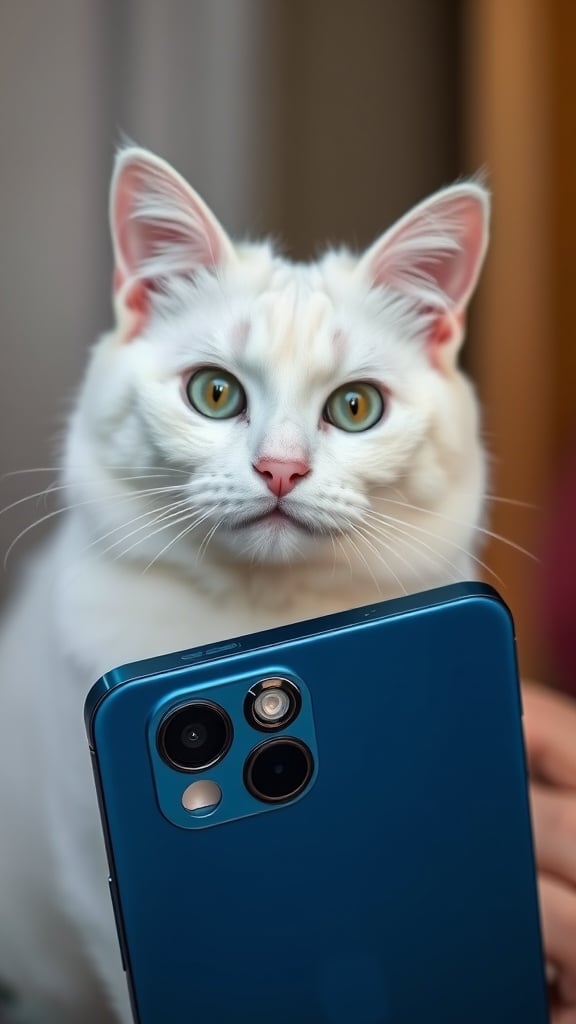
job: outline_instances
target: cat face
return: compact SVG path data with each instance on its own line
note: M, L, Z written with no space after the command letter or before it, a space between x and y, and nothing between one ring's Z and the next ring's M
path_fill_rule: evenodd
M480 511L484 475L474 396L456 365L464 314L486 248L486 195L478 185L455 186L419 206L358 260L346 252L329 253L316 264L294 265L276 255L269 245L235 247L199 198L170 167L142 150L128 149L119 158L112 189L112 228L116 257L115 288L118 328L96 348L73 425L68 464L90 464L98 483L121 500L86 511L94 530L135 557L162 560L222 551L241 562L286 563L328 552L334 560L362 561L376 577L398 577L430 563L430 550L446 546L468 548ZM149 468L151 481L143 488L141 479Z

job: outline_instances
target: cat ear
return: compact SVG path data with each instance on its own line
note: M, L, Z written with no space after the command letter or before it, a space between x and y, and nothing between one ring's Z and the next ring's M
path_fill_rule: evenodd
M479 276L488 243L489 197L487 190L473 181L446 188L419 204L376 241L360 261L359 270L373 285L387 288L410 298L426 318L431 357L437 365L449 365L454 362L463 337L465 312Z
M169 164L144 149L129 146L118 154L111 185L110 206L111 229L115 258L114 286L115 300L123 335L127 339L134 337L143 327L149 312L152 293L159 290L165 280L176 275L191 275L199 269L216 270L235 258L233 246L226 233L203 201L186 182Z

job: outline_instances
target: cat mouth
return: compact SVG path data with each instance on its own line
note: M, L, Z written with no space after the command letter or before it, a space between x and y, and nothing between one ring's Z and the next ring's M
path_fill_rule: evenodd
M293 512L276 505L271 509L238 523L236 528L243 529L264 526L279 529L294 529L312 536L316 536L330 532L321 529L318 524L314 524L299 517Z
M275 508L258 515L239 525L244 526L249 526L271 524L280 526L285 525L300 528L305 528L303 524L293 515L276 506Z
M270 522L277 522L282 523L282 522L299 525L293 517L281 509L280 508L276 508L271 511L263 514L254 521L263 523Z
M293 528L311 532L311 527L303 521L292 512L284 509L279 503L255 515L243 517L232 524L233 528L239 530L263 526L270 526L278 528Z

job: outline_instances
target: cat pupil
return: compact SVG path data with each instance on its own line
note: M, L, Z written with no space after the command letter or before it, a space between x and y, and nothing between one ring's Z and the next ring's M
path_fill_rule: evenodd
M359 411L359 401L358 396L353 396L349 398L349 406L353 416L357 416Z
M212 398L214 405L217 405L221 398L225 390L225 385L221 383L214 382L212 389Z

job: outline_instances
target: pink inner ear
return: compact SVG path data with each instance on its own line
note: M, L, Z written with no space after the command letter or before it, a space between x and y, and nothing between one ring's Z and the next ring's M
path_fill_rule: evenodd
M484 243L484 220L482 208L476 200L462 199L448 201L446 215L448 220L453 220L458 226L457 232L458 252L444 255L435 265L427 266L427 272L434 276L440 289L458 308L467 302L474 287L483 255Z
M152 293L159 291L171 277L192 275L202 268L211 270L235 258L233 246L216 219L202 200L178 173L167 164L147 151L133 148L120 155L113 179L111 198L111 225L116 261L113 285L126 340L130 340L140 334L150 314Z
M457 186L426 201L408 214L378 241L369 253L369 273L375 284L389 287L411 297L423 308L456 311L465 307L473 290L483 259L487 236L486 227L486 200L481 190L474 186Z
M114 238L118 273L115 278L115 288L119 287L129 278L147 279L149 288L154 278L180 274L188 274L201 267L214 268L233 254L232 246L219 224L202 201L178 174L169 167L150 155L139 155L120 167L113 187L112 228Z
M195 238L182 227L173 223L166 217L162 222L155 222L151 219L137 219L137 199L150 192L155 185L155 191L165 193L167 207L184 208L191 205L190 197L171 180L160 182L151 175L147 178L142 168L137 165L124 169L117 186L114 213L114 222L119 251L129 276L137 271L140 264L160 251L175 247L194 249L197 260L201 248L198 244L199 238ZM219 255L216 236L209 238L205 223L199 223L198 228L204 229L206 248L204 258L200 260L204 265L215 264ZM202 232L197 230L196 237Z

